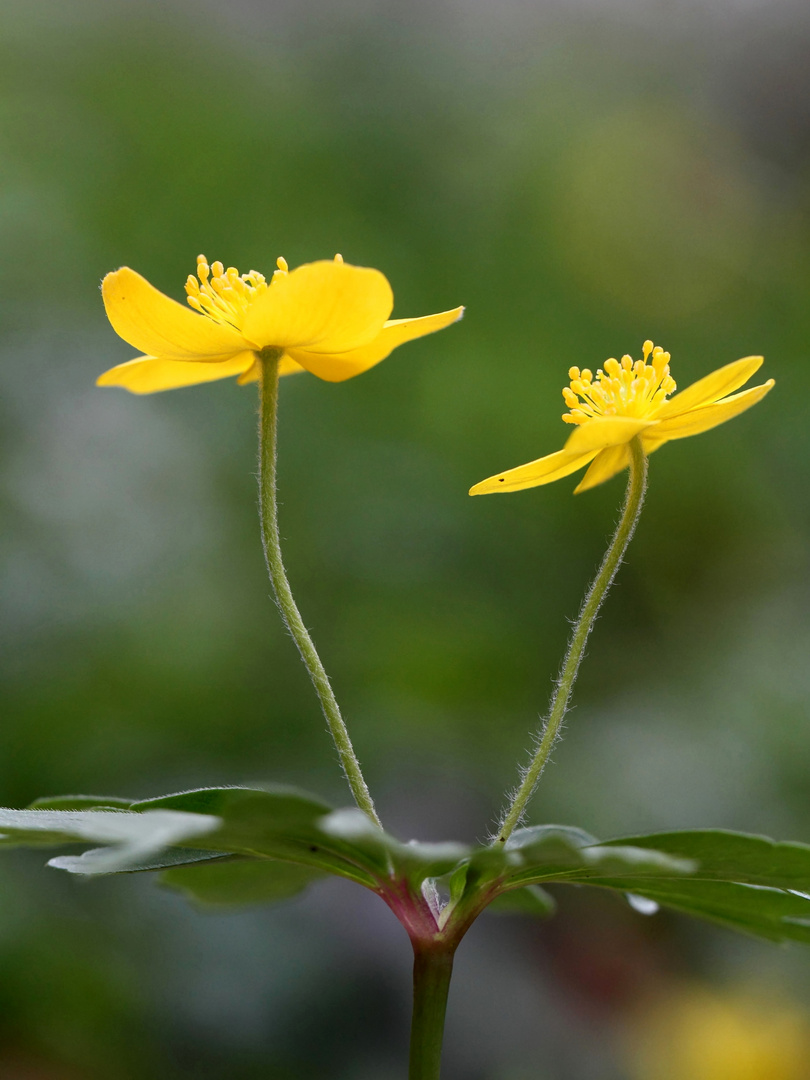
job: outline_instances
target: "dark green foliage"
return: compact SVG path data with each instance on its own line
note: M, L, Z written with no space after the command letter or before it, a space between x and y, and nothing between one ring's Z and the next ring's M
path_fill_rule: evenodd
M472 847L455 843L403 843L378 828L357 808L334 810L314 796L283 785L260 788L234 787L200 789L138 802L78 796L45 798L27 810L0 810L1 843L13 846L49 846L85 842L104 845L78 854L52 858L50 865L84 875L163 870L162 881L200 902L217 905L251 904L290 898L327 873L342 876L379 892L395 881L405 881L416 895L425 881L445 879L450 895L447 911L479 910L485 900L495 910L547 916L554 912L553 900L536 886L540 883L587 884L631 894L685 913L775 941L791 939L810 943L810 846L720 830L684 831L600 842L576 827L549 825L519 829L504 846Z
M300 893L313 881L323 876L321 872L312 868L272 859L223 858L209 861L200 865L185 865L165 870L160 877L161 882L185 894L190 900L217 907L262 903L286 899Z
M516 914L544 918L553 915L556 909L556 902L550 895L538 886L532 885L504 892L488 905L487 911L496 914Z
M684 831L618 839L594 846L581 830L541 827L523 830L513 838L525 860L534 862L533 867L516 871L510 879L570 882L583 882L636 895L693 916L707 919L746 933L776 941L795 940L810 943L810 846L798 843L780 843L761 837L721 830ZM625 869L609 871L612 855Z
M689 874L697 868L693 860L674 857L653 849L629 844L601 845L580 829L558 826L538 826L517 831L506 845L506 852L515 858L516 866L506 874L510 883L552 880L556 878L579 881L611 873L619 873L639 877Z
M810 897L782 890L742 884L733 881L681 880L650 880L642 885L639 881L626 878L592 879L591 884L632 893L686 914L720 923L732 929L775 941L794 940L810 944Z
M766 837L723 830L706 829L652 834L605 842L606 846L619 845L631 845L637 848L652 849L678 858L697 860L698 867L694 876L702 879L739 881L744 883L810 892L810 845L796 842L776 842Z
M74 810L105 809L129 809L131 805L131 800L122 798L102 796L82 795L64 795L66 796L42 797L35 800L29 805L28 809L69 811Z

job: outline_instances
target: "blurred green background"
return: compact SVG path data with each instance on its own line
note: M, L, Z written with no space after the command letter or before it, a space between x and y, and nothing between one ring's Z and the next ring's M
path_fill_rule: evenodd
M574 499L574 479L505 498L468 499L466 489L484 476L560 448L565 373L655 341L669 350L680 386L737 357L762 352L778 387L762 405L714 433L670 445L653 458L648 505L619 583L594 634L566 734L532 808L532 820L578 824L601 836L707 824L810 840L810 669L807 646L810 427L803 389L810 335L810 14L798 1L648 4L581 0L229 0L6 0L0 19L0 612L0 803L21 807L38 795L78 791L145 796L197 785L272 779L296 783L345 805L348 796L307 679L269 599L255 517L255 389L226 382L145 398L92 387L97 374L134 354L107 326L97 287L104 272L127 263L177 299L199 251L245 270L332 256L385 271L396 293L395 317L468 305L463 323L399 350L366 376L335 386L301 375L283 383L280 478L288 571L344 708L386 825L401 837L483 839L548 698L568 628L622 501L621 479ZM392 1080L403 1075L407 1042L410 951L404 933L377 899L340 881L277 908L215 915L196 912L143 876L84 885L43 867L41 854L10 853L0 875L0 1075L9 1080ZM448 1024L446 1080L660 1080L631 1050L643 1007L679 986L707 983L720 996L747 985L800 1011L810 989L806 953L778 950L664 915L645 920L614 900L569 890L553 924L482 919L460 950ZM776 1064L751 1080L803 1080Z

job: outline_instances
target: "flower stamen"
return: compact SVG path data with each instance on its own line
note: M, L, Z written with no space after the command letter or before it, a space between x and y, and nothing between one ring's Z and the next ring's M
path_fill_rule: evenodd
M620 361L612 357L606 361L603 369L598 369L595 380L591 370L572 367L569 371L570 384L561 391L568 410L562 417L565 422L580 425L598 416L621 416L639 418L650 418L676 388L669 366L670 354L648 340L643 343L643 360L634 360L627 354Z
M218 323L230 326L240 331L245 314L256 296L278 280L289 276L289 267L285 258L278 257L275 270L269 283L261 273L253 270L241 276L235 267L224 268L221 262L217 261L209 265L204 255L198 255L197 260L197 274L188 276L185 286L187 301L192 308ZM336 253L334 262L343 263L343 256Z
M235 267L225 268L219 260L209 265L204 254L197 257L197 276L189 275L185 286L188 305L218 323L230 326L240 330L246 312L257 295L269 287L263 275L253 270L241 276ZM279 258L274 276L286 276L287 266L285 259Z

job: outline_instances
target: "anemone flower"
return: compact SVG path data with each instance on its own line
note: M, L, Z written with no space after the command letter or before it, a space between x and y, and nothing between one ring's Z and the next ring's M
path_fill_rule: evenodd
M591 464L574 492L579 493L602 483L630 465L632 439L639 437L646 455L669 441L699 434L733 418L761 400L774 385L773 381L735 393L760 367L764 358L757 356L746 357L716 370L670 398L677 387L669 371L670 354L648 340L643 345L643 360L634 361L626 354L621 361L609 358L595 376L589 369L570 368L570 385L562 391L568 410L561 418L575 427L562 450L491 477L470 488L470 495L519 490L552 482Z
M339 382L360 374L383 360L399 345L448 326L463 316L463 307L425 317L390 320L394 297L386 277L379 270L347 265L339 255L333 260L316 261L289 271L286 261L280 258L270 283L256 270L242 275L234 268L198 256L197 275L187 277L187 308L160 292L134 270L124 267L105 276L101 290L109 320L120 337L145 354L109 370L96 381L99 386L121 386L136 394L144 394L236 376L241 384L259 379L259 355L264 349L280 352L280 374L308 371L326 381Z

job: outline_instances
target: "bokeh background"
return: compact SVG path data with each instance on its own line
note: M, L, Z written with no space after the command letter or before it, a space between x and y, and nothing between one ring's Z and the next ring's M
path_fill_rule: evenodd
M145 398L92 387L97 374L134 354L107 326L97 288L105 271L128 263L177 299L199 251L245 270L332 256L383 269L395 288L397 317L468 305L462 324L401 349L365 377L336 386L302 375L283 384L280 473L288 570L342 701L386 825L403 837L483 839L547 700L572 616L618 511L622 480L574 499L573 480L503 498L469 500L470 483L559 447L564 373L655 341L670 350L680 386L739 356L762 352L778 387L762 406L707 436L670 445L653 459L648 506L618 585L594 634L564 741L532 807L532 820L579 824L600 837L707 824L810 840L809 431L805 388L810 340L810 10L781 0L650 3L622 0L5 0L0 18L0 463L1 644L0 803L22 807L38 795L78 791L143 797L203 784L278 779L348 801L309 683L269 599L255 519L255 389L222 383ZM377 899L339 881L276 908L204 914L140 875L84 885L44 866L41 854L7 853L0 878L0 1075L11 1080L391 1080L403 1076L409 1016L409 947L401 929ZM808 958L663 914L645 919L614 899L569 889L553 923L483 917L460 950L449 1012L446 1080L804 1080L808 1046Z

